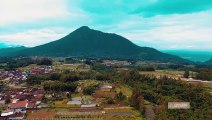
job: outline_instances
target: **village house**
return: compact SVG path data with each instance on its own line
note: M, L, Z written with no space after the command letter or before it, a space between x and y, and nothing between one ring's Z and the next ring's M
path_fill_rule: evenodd
M14 110L21 111L25 112L28 106L29 102L30 101L25 100L23 101L18 101L17 103L13 103L8 106L10 108L8 109Z
M102 85L101 87L100 85L100 90L105 91L112 91L110 90L114 87L111 85Z
M14 114L14 110L4 110L3 112L2 110L1 116L4 117L9 116Z

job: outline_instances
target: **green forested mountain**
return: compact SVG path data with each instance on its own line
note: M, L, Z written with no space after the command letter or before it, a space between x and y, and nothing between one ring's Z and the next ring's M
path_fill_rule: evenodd
M120 58L131 59L146 60L164 62L186 63L189 63L190 61L181 58L173 55L163 53L155 49L147 47L140 47L134 44L127 39L123 37L116 34L110 33L103 33L103 32L91 29L85 26L83 26L63 38L46 44L35 47L22 50L18 52L13 53L13 55L24 56L69 56L88 57L109 58Z

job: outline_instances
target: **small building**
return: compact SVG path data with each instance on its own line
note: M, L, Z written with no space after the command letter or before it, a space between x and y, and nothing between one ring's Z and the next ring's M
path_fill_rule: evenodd
M81 105L81 108L85 108L96 107L96 103L91 103L93 104L85 104Z
M26 100L24 101L18 101L17 103L13 103L9 105L9 109L16 110L26 111L28 105L28 101Z
M111 91L112 88L114 88L110 85L103 85L99 88L103 91Z
M4 110L6 111L2 111L1 115L2 117L6 117L14 114L14 111L12 110Z
M74 101L70 101L66 104L71 105L81 105L82 104L81 101L77 100L72 100Z

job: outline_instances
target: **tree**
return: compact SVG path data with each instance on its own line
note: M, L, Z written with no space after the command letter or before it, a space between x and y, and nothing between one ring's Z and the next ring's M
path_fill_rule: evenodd
M107 98L106 99L106 103L109 104L114 104L115 103L113 99L114 98L109 97Z
M145 112L146 107L145 109L145 103L144 98L141 94L138 98L139 100L139 110L143 115Z
M69 100L71 100L72 99L71 94L72 93L67 93L66 95Z
M84 94L91 95L93 94L96 88L93 86L89 86L85 88L84 87L83 92Z
M122 101L126 99L126 97L122 92L118 92L120 93L116 94L116 98L118 101Z
M40 65L52 65L52 60L48 58L41 58L43 59L39 60L37 64Z
M187 70L185 71L183 76L186 78L190 77L189 76L189 71Z
M134 85L136 86L134 87L133 88L131 99L131 105L137 109L139 109L139 105L138 107L139 103L139 99L138 99L141 94L140 90L138 85Z

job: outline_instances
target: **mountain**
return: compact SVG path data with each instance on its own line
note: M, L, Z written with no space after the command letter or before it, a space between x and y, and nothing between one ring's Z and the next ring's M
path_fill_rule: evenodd
M205 66L206 65L212 66L212 58L209 60L204 62Z
M212 59L212 51L206 51L190 50L163 50L162 52L166 53L171 54L182 57L182 58L187 59L194 62L204 62L210 59L211 57Z
M23 46L19 46L21 47L16 47L2 48L0 50L0 57L6 57L11 54L15 53L19 51L21 51L27 48Z
M190 61L181 58L176 56L164 53L161 52L155 49L147 47L140 47L132 43L132 42L125 38L116 34L110 33L104 33L100 31L94 30L86 26L83 26L64 37L58 40L42 45L31 48L25 49L15 53L13 53L13 55L24 56L66 56L87 57L109 58L114 58L133 59L142 60L155 61L164 62L185 63L190 63Z

